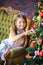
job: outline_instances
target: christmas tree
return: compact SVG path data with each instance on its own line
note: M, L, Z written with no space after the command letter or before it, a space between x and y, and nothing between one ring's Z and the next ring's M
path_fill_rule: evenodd
M32 20L34 21L33 26L33 30L34 28L35 33L31 32L30 35L29 44L28 42L28 47L26 49L27 53L28 52L26 56L25 55L27 65L43 65L43 0L39 0L37 8L38 10L39 11L35 12L32 14L33 16Z

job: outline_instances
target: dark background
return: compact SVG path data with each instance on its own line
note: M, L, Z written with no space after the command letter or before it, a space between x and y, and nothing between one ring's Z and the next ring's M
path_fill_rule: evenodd
M6 6L11 6L15 8L13 9L17 9L23 11L26 15L27 13L27 15L31 20L32 18L32 13L38 10L37 9L36 7L35 9L35 5L37 5L38 1L39 0L0 0L0 7L3 6L8 7Z

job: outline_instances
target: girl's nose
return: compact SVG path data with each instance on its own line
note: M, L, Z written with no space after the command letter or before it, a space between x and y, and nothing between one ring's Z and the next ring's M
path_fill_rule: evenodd
M23 27L23 22L21 24Z

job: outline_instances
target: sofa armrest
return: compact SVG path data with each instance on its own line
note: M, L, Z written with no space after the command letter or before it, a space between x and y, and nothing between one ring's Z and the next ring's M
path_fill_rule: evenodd
M10 61L10 65L12 63L19 63L22 61L23 55L24 57L27 53L24 47L20 46L18 47L16 47L11 49L7 52L6 56L5 60L6 58L4 65L5 65L9 64ZM19 60L20 62L18 62Z

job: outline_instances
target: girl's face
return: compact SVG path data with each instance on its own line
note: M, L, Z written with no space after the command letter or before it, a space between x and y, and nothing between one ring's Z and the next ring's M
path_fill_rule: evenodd
M17 29L22 30L25 28L26 24L25 20L21 17L19 19L18 17L15 23Z

